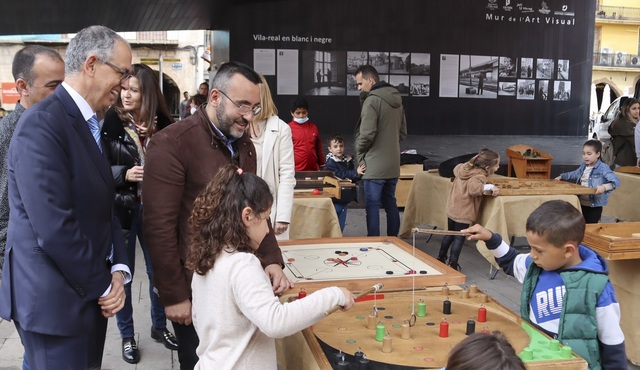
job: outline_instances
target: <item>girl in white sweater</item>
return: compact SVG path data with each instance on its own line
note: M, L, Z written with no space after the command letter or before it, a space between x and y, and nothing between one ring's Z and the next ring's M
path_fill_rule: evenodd
M269 230L268 219L273 198L266 183L256 175L247 173L232 164L221 169L195 201L190 221L193 234L193 242L186 266L195 271L192 283L193 304L192 308L193 322L200 341L197 351L199 361L194 369L277 369L276 359L275 338L287 336L315 324L323 317L323 313L338 304L348 311L355 302L352 293L345 288L331 287L320 290L302 299L283 304L274 296L271 284L258 259L254 253Z

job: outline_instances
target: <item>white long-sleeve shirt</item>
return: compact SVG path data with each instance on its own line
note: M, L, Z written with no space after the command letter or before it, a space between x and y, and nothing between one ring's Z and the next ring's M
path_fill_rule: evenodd
M341 290L336 287L322 289L302 299L283 304L274 296L271 284L257 257L251 254L241 252L229 253L223 252L216 261L213 268L203 276L194 273L192 282L193 302L193 323L201 341L196 351L199 359L195 369L213 369L217 370L234 369L277 369L275 338L285 337L313 325L323 317L323 313L336 305L344 305L345 297Z

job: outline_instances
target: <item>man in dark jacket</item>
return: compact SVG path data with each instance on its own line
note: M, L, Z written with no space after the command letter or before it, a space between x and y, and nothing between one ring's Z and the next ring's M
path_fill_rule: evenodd
M405 115L401 97L397 89L385 82L380 80L376 69L368 64L358 68L354 74L360 94L361 104L361 115L354 134L357 159L359 164L365 164L366 168L363 178L365 195L367 231L367 236L380 236L380 207L384 207L387 217L387 236L397 236L400 225L400 219L395 194L396 185L400 174L400 142L407 136L407 129Z
M198 360L196 351L199 341L192 322L191 305L191 286L192 272L183 265L189 251L190 237L188 221L196 197L216 174L220 167L233 162L246 172L255 173L257 168L255 148L246 131L251 119L260 111L260 77L253 69L241 63L229 62L221 65L212 83L212 90L208 96L208 102L189 117L164 129L153 136L146 153L143 200L144 204L143 227L148 245L154 273L154 282L168 318L172 321L179 344L178 354L182 370L193 368ZM282 271L283 259L272 228L256 251L272 282L275 293L280 293L290 288L290 283Z

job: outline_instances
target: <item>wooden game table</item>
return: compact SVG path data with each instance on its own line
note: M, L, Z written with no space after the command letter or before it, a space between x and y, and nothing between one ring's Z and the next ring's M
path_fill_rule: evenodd
M625 343L627 358L636 365L640 365L640 327L638 323L640 316L638 309L640 305L640 272L638 268L640 257L640 222L620 222L622 223L587 224L585 236L583 243L598 252L607 259L610 279L614 287L621 311L621 327L625 336Z
M307 294L325 287L340 285L354 291L363 291L379 282L384 284L385 289L400 289L415 285L419 287L463 284L466 279L463 274L443 264L424 252L395 237L346 237L342 238L326 238L283 241L279 242L285 264L284 273L296 286L288 293L297 293L300 288L305 288Z
M620 180L621 185L611 193L607 204L603 209L603 215L626 221L640 221L640 174L627 173L616 171L616 174Z
M294 197L294 201L290 227L290 239L327 238L337 238L342 237L339 222L335 208L330 197L317 196L319 197Z
M437 172L416 172L404 211L400 232L401 238L410 238L412 229L421 225L429 225L447 229L446 205L451 186L451 179L439 176ZM480 211L478 223L499 234L506 240L511 236L525 236L526 219L533 211L544 202L552 200L565 200L580 210L578 196L569 194L550 194L543 195L501 196L495 197L485 196ZM478 241L476 245L478 250L489 262L498 267L493 256L487 249L484 242Z
M357 302L351 310L345 312L339 311L329 315L312 327L294 335L277 341L278 363L283 370L319 370L342 369L338 364L344 356L351 369L356 368L354 355L359 349L370 360L369 369L383 368L388 369L400 367L406 369L440 368L445 365L448 353L453 346L466 337L468 320L474 320L475 332L499 330L505 334L518 353L524 352L525 347L530 347L533 354L532 361L526 363L528 369L559 369L570 370L587 369L586 361L567 351L552 346L550 339L526 324L515 314L479 290L464 290L452 285L446 293L442 287L413 290L389 291L366 297L367 301ZM414 325L407 327L415 307L425 304L425 316L416 317ZM388 336L383 344L375 339L376 331L373 327L382 324ZM443 319L447 321L448 337L441 337L440 332ZM451 314L445 314L442 309L445 301L451 304ZM480 309L486 309L486 322L479 322ZM383 346L391 347L391 352L383 352Z

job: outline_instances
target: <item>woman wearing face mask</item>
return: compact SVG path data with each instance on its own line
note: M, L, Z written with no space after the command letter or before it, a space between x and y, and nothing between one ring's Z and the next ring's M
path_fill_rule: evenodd
M260 94L260 102L261 110L253 119L250 124L249 133L256 149L257 169L256 174L268 184L274 200L271 208L270 219L278 240L289 240L289 227L293 206L293 192L296 182L295 177L292 136L290 127L277 116L278 111L273 101L267 81L261 75Z
M122 89L117 102L106 112L102 130L103 148L110 163L116 189L115 210L121 224L124 238L127 243L127 251L132 275L134 274L136 237L139 240L144 256L149 283L149 292L151 304L151 318L152 322L151 337L171 350L177 350L177 341L174 335L167 330L165 311L152 287L152 271L142 230L142 210L141 197L145 148L154 133L173 122L160 89L157 73L145 65L134 63L128 89ZM124 308L116 314L118 327L122 338L122 359L129 363L138 363L140 355L134 336L133 313L131 295L131 283L125 285L126 299Z
M197 94L190 97L189 102L190 110L190 114L194 114L198 108L202 105L206 103L207 99L207 95Z

